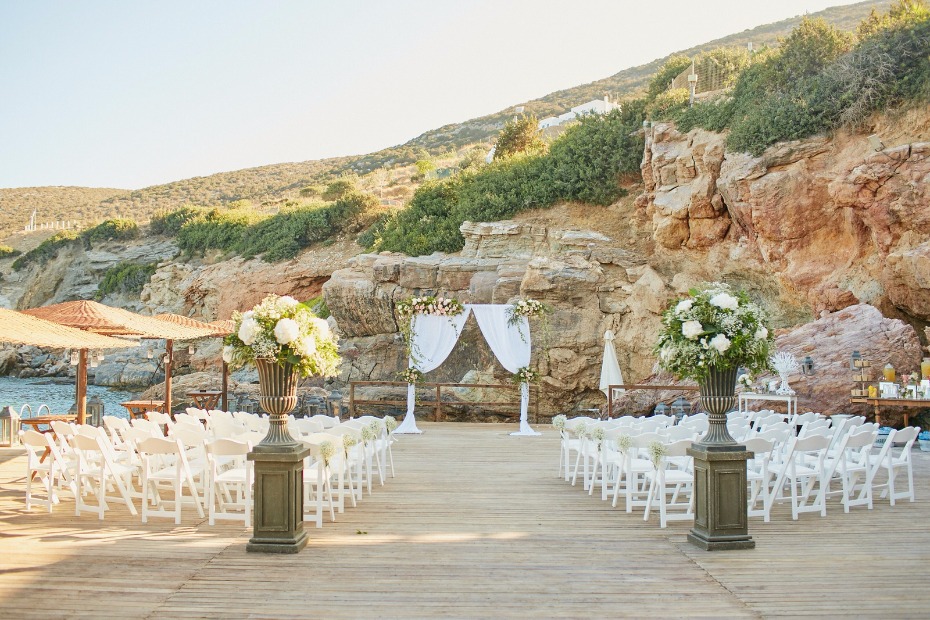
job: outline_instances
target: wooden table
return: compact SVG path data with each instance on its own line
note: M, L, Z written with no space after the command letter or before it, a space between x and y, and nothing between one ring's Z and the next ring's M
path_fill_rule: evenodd
M50 415L24 418L20 419L20 424L31 426L36 431L42 433L55 433L51 426L51 422L55 421L59 421L68 423L76 421L77 415ZM51 452L50 448L46 447L44 453L40 459L40 462L44 462ZM41 429L40 426L45 426L45 429Z
M909 426L909 413L906 408L930 408L930 399L883 398L879 397L874 398L868 397L852 397L849 402L859 404L867 404L873 407L874 411L874 422L880 425L881 407L898 407L905 408L904 415L904 425Z
M126 401L119 404L127 409L130 419L144 417L147 411L163 411L164 405L164 400L138 400L134 401Z
M218 390L200 390L187 392L187 396L191 398L197 408L207 410L216 409L222 396L222 392Z
M768 393L743 392L738 394L738 411L743 412L748 412L749 401L759 401L782 402L786 403L787 409L787 417L789 421L793 416L797 414L797 395L783 395Z

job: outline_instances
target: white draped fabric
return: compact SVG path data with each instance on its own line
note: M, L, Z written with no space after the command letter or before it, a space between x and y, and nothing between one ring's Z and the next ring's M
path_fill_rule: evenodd
M469 306L457 316L448 316L417 314L413 317L412 330L412 355L408 362L408 367L413 367L424 373L431 371L441 365L453 350L469 314ZM413 385L408 385L407 402L407 412L403 421L394 432L402 434L422 433L416 426L414 413L415 403L415 389Z
M529 366L531 358L531 342L528 319L522 317L513 325L508 325L508 309L512 306L501 304L469 306L474 313L480 329L496 358L507 371L515 373L521 368ZM529 386L524 381L521 385L520 430L512 435L540 435L529 426L527 418L529 395Z
M605 344L602 365L599 388L609 399L608 390L608 385L620 385L624 384L621 370L617 358L614 343L614 334L611 330L607 330L604 335ZM625 390L616 389L615 394L623 393Z

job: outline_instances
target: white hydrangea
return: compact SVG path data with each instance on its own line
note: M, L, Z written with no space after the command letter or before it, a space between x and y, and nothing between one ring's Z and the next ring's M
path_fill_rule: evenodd
M755 333L755 338L758 340L765 340L768 336L768 329L764 326L760 326Z
M737 310L739 303L737 298L725 292L721 292L713 296L709 301L710 304L719 308L733 311Z
M315 317L311 319L311 323L315 326L320 336L325 338L329 336L330 332L330 328L328 322L323 319Z
M710 346L717 350L718 352L722 354L726 352L730 348L731 342L724 334L718 334L712 338L710 342Z
M250 317L244 317L241 323L237 334L240 340L246 345L252 345L256 337L260 331L260 326L254 318Z
M228 364L232 362L234 350L234 347L231 345L225 345L223 348L222 357L223 361Z
M274 329L274 334L277 342L283 345L287 345L296 339L299 335L300 331L298 323L295 320L287 318L283 318L278 321Z
M317 351L316 340L312 336L304 335L293 343L293 347L300 357L309 357L314 355Z
M675 313L679 315L691 309L693 305L693 300L689 299L686 299L679 302L678 303L675 308Z
M283 296L278 298L277 302L279 306L286 309L294 307L300 304L295 298L289 296Z
M700 322L695 320L690 320L682 323L682 333L687 339L694 340L703 332L703 328Z

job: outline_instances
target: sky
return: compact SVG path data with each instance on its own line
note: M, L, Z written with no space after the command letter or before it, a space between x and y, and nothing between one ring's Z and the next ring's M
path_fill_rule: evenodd
M224 1L193 0L73 1L0 0L0 188L61 185L134 189L192 177L269 164L368 153L405 142L430 129L495 112L555 91L600 79L682 49L766 23L850 2L843 0L720 0L645 2L618 0L328 0Z

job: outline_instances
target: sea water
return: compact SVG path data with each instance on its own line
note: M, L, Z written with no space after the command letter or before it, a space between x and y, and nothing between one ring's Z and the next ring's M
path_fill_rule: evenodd
M18 415L24 404L29 404L34 415L38 415L38 409L41 404L47 404L52 414L66 414L75 402L75 384L73 378L69 381L46 378L35 378L23 379L8 377L0 377L0 409L10 405ZM112 389L102 386L88 385L87 397L97 396L104 402L104 415L115 415L121 417L128 417L126 410L119 404L124 401L132 400L138 397L138 393ZM47 413L43 410L43 415Z

